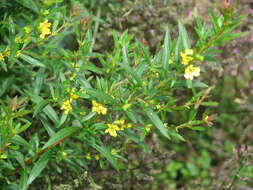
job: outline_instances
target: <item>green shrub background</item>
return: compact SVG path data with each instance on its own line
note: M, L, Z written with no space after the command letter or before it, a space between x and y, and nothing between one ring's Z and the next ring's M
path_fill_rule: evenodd
M251 188L253 179L252 150L252 51L252 2L248 1L233 3L233 12L229 4L186 1L88 1L74 0L70 1L56 0L35 1L31 0L5 0L0 3L1 20L0 35L0 51L2 56L0 63L0 185L1 189L233 189L242 189ZM200 75L191 80L186 80L184 74L187 67L182 64L182 52L193 48L191 64L201 69ZM39 26L48 19L50 31ZM44 29L45 38L40 36Z

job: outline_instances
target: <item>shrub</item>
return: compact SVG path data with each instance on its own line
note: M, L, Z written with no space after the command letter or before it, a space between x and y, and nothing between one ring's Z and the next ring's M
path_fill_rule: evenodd
M208 97L213 87L201 81L201 73L205 72L204 62L212 62L220 51L217 47L225 45L229 41L242 35L241 33L233 33L234 29L240 24L242 17L237 17L230 6L223 7L219 16L210 9L210 16L213 26L207 27L195 11L196 23L195 29L198 36L197 42L193 46L182 23L178 24L179 33L177 39L171 39L169 30L166 31L163 45L155 55L150 54L149 47L136 40L126 31L120 35L113 33L114 46L112 52L93 52L94 40L90 26L96 18L89 14L81 5L77 4L70 10L59 0L50 1L45 0L44 3L29 1L15 1L21 3L26 14L11 15L7 12L2 20L0 56L1 76L0 152L1 187L5 189L26 189L41 173L46 172L43 180L47 180L46 170L52 174L61 173L67 167L80 175L89 168L92 160L96 160L101 168L106 168L110 162L112 167L118 171L124 169L124 164L127 160L117 151L117 147L122 146L122 151L133 143L145 149L147 145L144 139L151 133L157 133L160 138L164 138L173 142L184 141L184 137L179 132L184 128L200 131L213 124L214 116L209 108L218 104ZM11 5L5 2L2 7Z

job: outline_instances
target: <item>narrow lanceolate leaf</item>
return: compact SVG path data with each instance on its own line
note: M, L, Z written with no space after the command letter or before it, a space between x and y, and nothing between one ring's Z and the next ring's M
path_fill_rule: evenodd
M52 108L50 104L49 104L45 106L43 110L43 111L54 123L54 124L58 125L59 123L59 119L57 114L53 108ZM36 103L34 104L40 104L43 100L44 102L44 99L31 91L25 91L27 95L31 98L32 102Z
M100 145L93 143L95 144L91 144L91 146L95 149L110 162L115 169L118 170L122 168L122 164L121 164L118 162L117 161L112 155L110 150L107 147Z
M144 110L149 118L153 123L158 130L167 138L170 139L170 137L168 133L168 130L167 130L162 122L156 113L150 108L147 108Z
M209 9L209 12L212 22L215 33L218 33L220 28L218 23L218 19L216 15L213 10Z
M104 100L110 102L114 102L114 100L111 96L100 90L95 89L91 88L86 88L85 91L86 89L87 93L93 97L97 98L101 100Z
M27 184L28 180L28 177L27 172L24 168L21 173L21 175L19 187L20 190L27 190L28 186L28 182Z
M35 108L34 112L33 117L36 117L38 113L42 112L44 108L48 105L49 101L47 100L43 100L39 102L35 107Z
M16 134L13 138L12 136L11 142L15 144L20 145L26 148L27 150L32 149L31 145L23 138L21 136L17 135Z
M163 59L162 57L163 61L163 67L166 71L168 68L169 62L170 46L171 45L170 42L171 42L170 37L169 30L167 30L165 36L163 51Z
M35 66L45 67L45 65L36 59L33 58L27 55L22 54L21 53L20 58L29 63Z
M117 63L119 64L121 68L125 70L128 78L133 78L139 83L141 83L141 79L138 74L137 74L135 70L131 69L133 68L131 67L127 64L125 64L125 62L123 63Z
M188 49L190 48L190 44L187 32L184 26L180 23L179 24L179 35L181 46L182 44L183 49Z
M28 185L32 183L36 177L40 176L39 175L43 170L46 166L48 161L49 161L49 160L51 153L52 152L48 151L44 153L41 157L35 164L30 173L27 183Z
M79 127L68 127L63 129L62 129L55 134L55 135L50 138L48 142L44 145L42 149L44 149L51 146L56 143L60 141L73 133L80 129Z

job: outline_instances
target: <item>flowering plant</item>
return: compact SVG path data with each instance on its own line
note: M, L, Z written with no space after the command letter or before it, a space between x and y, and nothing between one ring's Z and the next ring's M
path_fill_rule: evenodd
M73 9L69 16L65 16L69 13L64 7L53 9L54 3L45 2L44 9L39 11L40 16L31 20L23 18L24 25L10 21L11 17L4 20L6 24L1 35L5 35L4 45L1 45L0 62L2 80L0 125L0 145L1 173L0 178L4 189L20 189L25 190L41 173L47 167L53 167L60 171L60 161L65 163L75 171L81 172L87 169L93 157L103 169L108 162L117 170L124 168L125 158L116 151L113 143L125 139L129 140L125 144L135 143L141 147L146 146L145 139L149 134L155 132L163 138L173 141L184 141L184 137L179 133L184 127L193 130L202 130L212 125L213 115L209 116L210 111L209 107L218 104L208 99L213 87L201 81L201 75L205 73L205 62L212 61L219 50L215 47L224 45L228 41L241 35L232 31L239 25L242 17L236 17L231 9L226 9L218 16L211 10L212 27L208 29L195 12L198 40L193 46L183 25L179 23L179 32L178 39L171 39L169 29L165 35L163 45L156 54L152 55L147 47L126 32L120 35L113 33L114 47L111 52L93 52L94 40L91 28L92 18L82 9ZM65 39L71 40L70 36L75 37L73 41L77 45L73 48L67 48ZM12 176L18 172L21 176L20 181ZM205 107L204 112L199 112L199 106ZM9 31L10 35L6 35L5 31Z

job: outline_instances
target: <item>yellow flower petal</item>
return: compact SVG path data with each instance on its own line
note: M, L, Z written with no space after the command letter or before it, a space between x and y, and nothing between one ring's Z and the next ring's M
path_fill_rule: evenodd
M194 77L198 77L200 74L200 69L199 67L195 67L192 65L188 66L185 70L185 72L184 77L189 80L193 80Z

